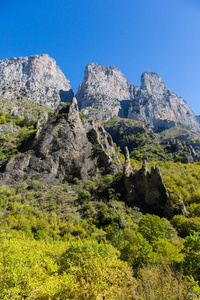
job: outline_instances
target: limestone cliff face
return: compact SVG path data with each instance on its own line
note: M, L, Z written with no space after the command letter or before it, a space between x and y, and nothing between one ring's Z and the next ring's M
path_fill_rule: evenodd
M102 126L102 125L94 121L80 120L76 99L74 97L71 105L66 105L62 107L58 114L54 116L44 125L39 129L33 141L29 142L25 145L24 153L14 156L10 159L1 175L0 181L0 185L11 184L17 180L19 181L36 179L45 182L52 182L56 180L63 180L72 181L75 176L85 181L92 176L100 174L113 174L120 169L119 161L114 149L112 139Z
M171 91L157 74L152 72L148 73L146 72L142 74L141 81L141 87L136 96L130 105L128 114L128 118L133 119L137 119L142 121L150 125L155 128L163 127L164 128L169 128L177 124L185 124L195 131L199 131L199 125L194 114L186 102L180 97Z
M117 67L103 67L95 63L91 63L86 66L83 82L79 87L77 94L78 103L83 113L95 119L100 119L107 120L114 116L118 116L142 121L156 129L161 128L165 129L170 128L178 124L183 124L187 125L196 132L200 131L199 123L187 103L180 97L171 91L157 74L152 72L148 73L146 72L142 74L141 81L141 88L139 89L135 86L129 83L125 77Z
M69 81L62 72L60 68L56 64L55 60L45 53L41 55L35 55L27 57L23 57L6 59L0 61L0 96L9 99L20 99L22 96L33 99L50 107L57 107L61 101L68 102L72 101L73 93Z
M119 69L113 66L108 67L104 67L96 63L90 63L86 66L85 70L83 82L79 87L76 97L78 101L79 106L85 114L87 114L95 116L99 119L103 119L105 120L110 118L121 113L122 108L121 101L125 100L129 100L133 99L136 93L138 88L136 86L129 84L127 80L124 76Z

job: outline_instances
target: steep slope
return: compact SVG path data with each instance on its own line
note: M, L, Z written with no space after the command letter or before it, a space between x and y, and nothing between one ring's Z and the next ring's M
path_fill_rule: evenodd
M49 114L52 114L52 110L48 108L48 107L28 98L24 97L20 100L9 100L5 98L0 97L0 166L12 155L17 152L19 147L23 141L25 139L35 131L40 126L47 121Z
M114 116L118 116L145 122L155 129L166 129L174 126L177 124L184 124L188 126L196 132L200 131L199 123L197 122L196 118L186 102L180 97L171 91L157 74L152 72L148 73L146 72L142 74L141 81L141 87L138 91L138 87L128 83L128 81L118 68L112 66L110 67L103 67L95 63L91 63L86 66L83 83L80 85L76 96L78 100L79 106L84 114L93 118L107 120Z
M148 73L146 72L142 74L141 81L141 87L136 96L134 100L131 104L129 109L128 118L141 120L155 128L159 128L164 129L172 127L177 124L184 124L188 126L195 131L199 131L199 125L194 114L186 102L180 97L171 91L157 74L152 72Z
M7 164L1 178L0 185L13 183L17 180L34 179L40 180L44 182L54 182L56 179L72 181L75 177L85 180L94 175L103 174L113 174L120 169L119 161L113 147L112 139L100 124L93 121L81 120L79 116L79 112L77 106L77 100L73 98L72 104L62 107L58 115L54 115L49 121L38 130L33 140L28 140L24 146L23 153L13 156Z
M125 155L125 147L127 146L130 152L130 157L138 160L157 161L165 161L167 160L177 162L175 161L180 161L184 163L190 163L200 160L200 152L199 139L200 135L197 133L195 133L188 129L183 125L178 125L173 127L169 129L164 130L160 133L156 133L147 125L141 121L134 120L117 117L116 116L105 122L104 121L104 126L107 131L112 137L113 141L119 146Z
M129 100L133 99L138 89L136 86L129 84L127 80L124 76L119 69L113 66L109 67L105 67L101 66L96 63L90 63L86 66L85 70L83 82L79 87L76 96L80 109L86 114L92 115L94 118L106 120L115 115L125 116L126 112L122 109L122 106L126 106L125 100Z
M23 57L6 59L0 61L0 96L10 100L15 99L19 100L23 97L27 97L37 101L38 102L45 104L50 107L57 107L61 101L66 102L70 102L73 96L73 92L71 88L69 80L65 76L60 69L56 64L55 60L45 53L41 55L35 55L27 57Z

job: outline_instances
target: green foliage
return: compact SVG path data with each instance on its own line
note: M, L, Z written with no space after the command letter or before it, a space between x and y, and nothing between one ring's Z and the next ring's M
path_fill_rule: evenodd
M138 230L143 236L143 237L147 239L149 243L151 243L155 240L159 238L167 238L167 229L165 223L157 216L148 214L145 216L139 221L138 226Z
M142 158L163 160L159 165L167 188L178 193L187 206L188 218L181 216L175 216L171 221L150 215L142 216L139 210L126 206L123 201L123 193L119 184L122 177L122 170L114 175L107 175L97 179L93 178L84 183L78 178L74 178L73 184L67 183L56 183L52 185L43 184L38 180L20 184L16 184L15 188L0 187L0 294L2 299L104 299L179 299L200 299L200 289L197 282L200 278L199 244L200 220L200 167L199 163L184 165L180 163L165 162L167 150L152 142L151 138L142 132L132 134L126 139L125 129L120 124L120 136L124 136L124 141L134 142L136 146L132 154L135 159L131 159L132 166L139 169L142 165L137 161ZM4 161L17 150L17 146L34 133L33 124L26 116L22 118L9 116L9 109L0 113L0 123L4 126L14 126L14 134L5 134L1 137L0 146L0 163ZM95 155L101 151L97 143L92 139ZM120 161L125 160L119 147L115 145ZM184 273L179 272L182 265ZM66 118L66 115L60 117ZM174 202L178 200L177 196Z
M39 190L43 188L44 186L44 184L42 182L35 180L33 181L32 181L30 185L30 189L37 190Z
M23 140L24 141L29 137L37 132L37 129L31 129L33 130L25 131L24 130L20 132L19 136L17 141L18 145L22 144Z
M38 119L45 121L45 112L51 111L47 107L29 99L27 100L25 97L19 101L12 99L12 101L2 98L0 98L0 107L1 105L0 118L1 133L0 144L0 166L13 155L18 152L18 148L28 137L36 132L34 128L35 124ZM18 110L20 116L17 115L13 116L9 113L14 106L16 106Z
M4 116L0 116L0 124L6 124L7 122L6 118Z
M80 112L79 111L79 116L83 124L84 124L84 119L86 119L86 117Z
M200 235L199 231L198 233L195 232L191 235L186 237L184 244L183 252L185 257L184 260L184 270L185 274L189 275L195 277L193 278L199 281L200 279Z
M90 192L86 190L83 190L80 194L80 199L82 199L84 201L88 200L91 196Z
M58 120L61 121L62 121L66 119L67 119L68 115L68 113L60 113L58 116Z
M193 280L188 281L183 277L182 272L176 270L167 265L160 265L156 266L148 266L140 269L138 276L137 289L138 293L134 294L138 297L133 299L141 299L150 300L154 299L173 300L195 300L199 299L200 294L199 289L198 283Z
M199 287L192 279L188 281L178 273L179 266L183 264L185 275L189 274L186 270L190 259L198 265L198 249L194 247L194 255L189 248L189 242L183 245L174 228L179 232L178 221L174 223L175 218L170 222L155 216L147 215L141 218L141 213L136 209L126 207L124 203L117 200L118 195L112 186L116 179L121 177L121 173L113 177L109 175L98 182L93 179L85 182L84 186L78 178L76 184L66 184L47 185L35 180L28 185L23 183L11 189L5 186L0 187L1 232L0 237L0 292L3 299L44 299L74 299L78 297L82 299L129 299L143 299L145 289L157 297L163 293L160 283L162 271L164 275L165 288L171 297L172 293L169 288L171 279L173 283L173 289L182 300L186 292L193 296L199 295ZM182 219L182 223L191 221L191 228L194 228L194 219L187 219L182 216L176 216ZM99 197L106 189L107 197L104 203ZM189 272L197 281L199 275L197 270ZM179 281L173 279L172 274L178 274Z
M23 235L12 232L8 234L4 232L0 234L0 289L1 299L75 299L76 296L79 299L94 299L106 297L107 299L111 299L116 296L120 299L131 299L133 281L131 269L126 263L121 261L118 257L119 253L110 245L99 244L93 240L89 241L77 241L72 244L68 242L54 242L53 244L36 241L27 238Z
M193 231L200 232L200 219L199 217L189 218L185 218L184 216L180 215L175 215L171 221L171 223L177 231L179 235L180 236L184 238L192 233Z
M118 259L119 253L110 245L99 244L95 241L90 241L73 243L61 257L59 273L63 274L65 272L74 276L76 288L76 293L74 290L74 295L80 299L95 299L102 298L111 299L113 296L122 299L130 299L131 288L132 284L132 276L131 271L127 264ZM62 298L69 296L69 291L66 290L62 291Z
M128 243L126 242L120 251L121 253L121 259L127 261L131 264L135 274L137 274L139 269L140 268L144 266L151 265L156 265L157 260L158 261L162 261L163 260L163 256L170 258L171 252L169 249L167 254L164 250L160 250L153 245L153 247L140 233L136 233L129 237ZM159 253L160 257L158 260L158 255L159 251L161 252L160 255ZM177 247L176 252L180 252L180 251ZM166 247L168 249L167 245L163 243ZM153 250L156 249L156 251Z

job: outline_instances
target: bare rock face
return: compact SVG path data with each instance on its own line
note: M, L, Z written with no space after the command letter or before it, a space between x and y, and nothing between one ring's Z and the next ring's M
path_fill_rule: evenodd
M125 77L117 67L112 66L108 67L104 67L96 63L90 63L86 66L85 70L83 82L79 87L76 96L80 109L82 109L84 113L95 118L107 120L113 116L120 114L123 114L122 109L121 101L125 100L129 100L133 99L137 91L137 87L128 83L127 79Z
M139 91L134 99L131 103L128 114L128 118L140 120L151 125L151 127L158 128L162 127L165 129L175 126L177 124L184 124L188 126L195 131L199 132L200 128L198 123L194 114L186 102L180 97L174 93L170 91L166 85L159 76L155 73L152 72L148 73L146 72L142 74L141 81L141 87Z
M71 88L69 80L65 76L60 69L56 64L55 60L45 53L41 55L35 55L27 57L23 57L6 59L0 61L0 96L9 99L16 99L20 100L22 96L33 99L38 102L45 104L48 106L53 108L58 106L62 102L70 102L73 97L73 92Z
M103 67L95 63L91 63L86 66L83 82L79 87L76 97L77 97L79 106L83 114L87 115L94 119L98 119L107 120L114 116L117 116L142 121L155 129L167 129L179 124L184 124L188 126L196 132L200 132L200 126L194 114L185 101L180 97L171 91L157 74L152 72L148 73L146 72L142 74L141 81L141 88L128 83L128 81L118 68L113 66L109 67Z
M148 169L146 161L144 161L141 169L139 170L134 169L130 171L130 166L128 149L126 149L126 157L124 169L124 176L123 176L126 193L126 201L129 206L136 206L140 208L144 213L152 213L170 219L172 218L174 214L181 214L186 216L186 209L183 203L182 203L179 195L175 193L168 190L163 182L160 170L158 166L152 167L150 173ZM176 207L172 200L172 194L176 196Z
M54 116L42 127L38 131L33 141L29 141L25 147L24 153L16 155L10 159L1 175L0 181L0 185L11 184L16 181L31 180L40 180L44 182L52 182L56 180L64 180L71 181L76 177L84 181L88 179L92 176L96 176L99 174L113 174L120 169L119 161L114 149L112 139L102 126L98 123L93 121L80 120L77 101L74 97L70 106L67 104L61 108L58 114Z

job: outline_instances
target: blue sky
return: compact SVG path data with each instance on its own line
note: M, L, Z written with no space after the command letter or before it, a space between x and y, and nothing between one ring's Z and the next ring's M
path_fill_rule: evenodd
M0 0L0 34L1 40L0 59L46 53L53 57L71 83L73 90L77 91L78 84L82 82L85 65L92 61L105 66L116 65L124 74L130 83L140 85L140 76L145 71L158 73L170 89L185 99L196 114L200 114L200 0L194 0L70 0L37 0L33 1L17 0Z

